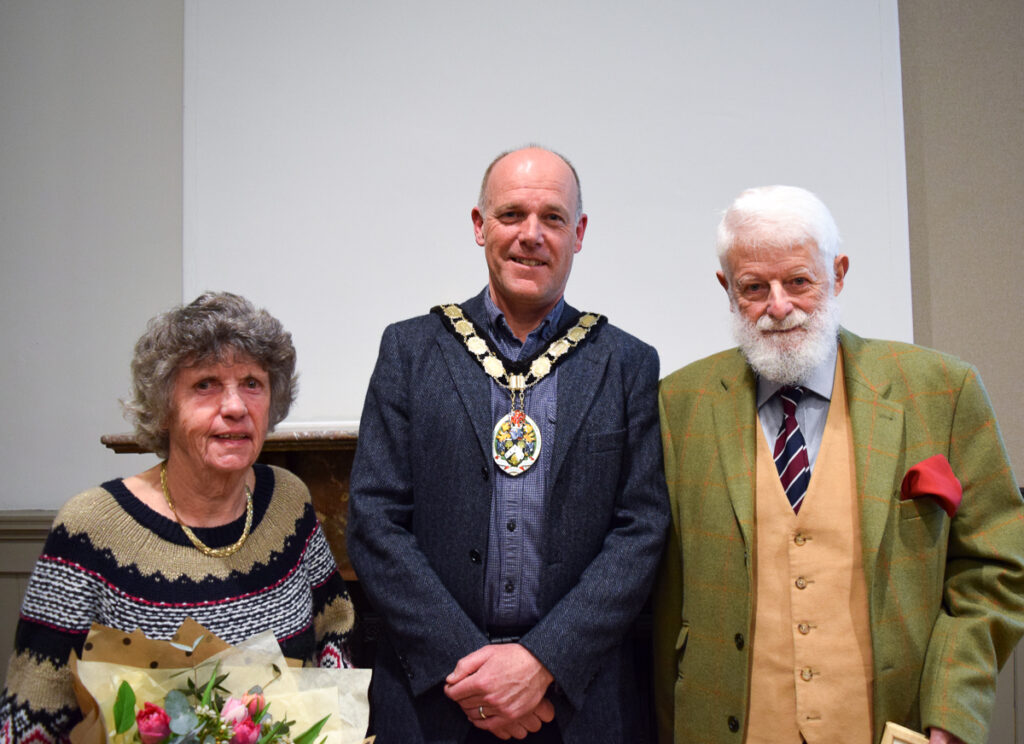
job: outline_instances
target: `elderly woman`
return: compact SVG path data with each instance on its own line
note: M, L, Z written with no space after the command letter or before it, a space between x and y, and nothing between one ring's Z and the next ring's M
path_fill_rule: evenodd
M79 652L92 622L128 631L139 628L150 638L168 639L186 617L191 617L231 644L263 631L273 630L285 655L323 666L347 666L346 641L354 620L351 602L303 484L288 471L255 463L268 431L286 416L295 395L295 353L290 336L276 319L237 295L207 292L188 305L177 307L153 319L136 345L132 366L133 398L126 407L135 424L137 441L164 458L160 464L137 475L111 481L75 496L60 510L28 585L0 707L0 742L51 742L64 739L79 716L67 665L70 650Z

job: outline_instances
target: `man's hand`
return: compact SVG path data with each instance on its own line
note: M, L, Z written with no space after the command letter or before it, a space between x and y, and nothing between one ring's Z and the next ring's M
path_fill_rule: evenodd
M460 705L469 720L477 727L489 731L500 738L522 738L540 728L543 723L554 719L553 705L543 696L554 678L535 656L520 644L493 644L481 648L462 658L446 679L445 694Z
M929 744L965 744L962 740L950 733L944 730L932 727L929 733Z
M488 715L485 719L479 718L479 708L464 711L473 725L482 730L488 731L496 737L505 740L510 739L523 739L530 733L535 733L546 723L554 719L554 709L550 701L545 698L535 710L519 719L513 720L504 717Z

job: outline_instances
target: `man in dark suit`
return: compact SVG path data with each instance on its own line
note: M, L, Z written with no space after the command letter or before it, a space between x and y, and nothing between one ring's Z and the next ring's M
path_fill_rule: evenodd
M372 728L379 744L426 742L485 742L511 738L540 742L633 742L644 725L631 651L623 641L648 594L668 522L656 403L658 360L655 350L591 313L581 313L564 302L563 292L587 225L576 170L561 156L534 146L500 155L487 169L472 217L477 244L483 246L489 274L488 287L461 306L444 304L428 314L386 328L360 422L359 444L351 476L348 551L363 587L385 621L371 686Z

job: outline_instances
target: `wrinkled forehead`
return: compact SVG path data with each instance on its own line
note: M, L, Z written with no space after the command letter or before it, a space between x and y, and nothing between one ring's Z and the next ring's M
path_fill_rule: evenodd
M760 216L757 221L741 222L731 226L733 234L732 248L759 248L783 249L811 246L816 253L818 252L817 238L806 224L796 220L766 216Z
M804 234L781 235L777 232L766 235L753 235L739 237L722 257L722 268L734 276L742 271L753 268L759 271L769 270L775 267L790 269L797 267L803 267L815 273L827 273L824 257L814 240Z

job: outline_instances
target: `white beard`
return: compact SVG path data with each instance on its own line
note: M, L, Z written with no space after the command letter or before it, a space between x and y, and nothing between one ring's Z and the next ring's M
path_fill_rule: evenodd
M795 385L806 380L812 371L825 362L834 351L838 342L839 316L839 303L835 297L829 297L821 309L809 314L796 309L779 322L764 314L755 322L750 321L740 312L733 307L732 322L734 338L753 370L767 380L784 385ZM801 327L805 330L786 334L769 332Z

